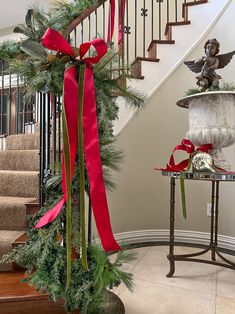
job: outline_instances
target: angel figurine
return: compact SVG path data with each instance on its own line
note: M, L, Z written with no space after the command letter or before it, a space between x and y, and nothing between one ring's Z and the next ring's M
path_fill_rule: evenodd
M230 62L232 58L235 53L235 51L230 52L225 54L218 55L220 46L220 43L215 39L208 39L204 46L205 54L206 56L194 61L188 61L184 62L192 72L201 73L200 75L196 77L197 81L197 85L198 85L201 91L205 91L207 89L211 86L215 88L219 87L219 81L222 77L216 73L215 70L223 68Z

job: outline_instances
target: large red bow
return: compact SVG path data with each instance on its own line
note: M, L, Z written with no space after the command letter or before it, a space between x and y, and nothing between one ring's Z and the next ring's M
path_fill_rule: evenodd
M183 139L179 145L175 146L175 147L171 156L170 157L169 163L167 164L166 168L162 169L164 168L157 169L156 167L156 170L170 171L175 172L179 172L183 171L187 169L189 164L189 158L186 159L182 161L177 164L175 164L174 156L174 152L177 151L182 150L180 151L185 151L189 154L191 154L196 150L203 152L208 152L208 151L213 149L213 148L212 144L206 144L202 145L196 149L195 148L194 144L189 140L187 139Z
M90 194L93 210L98 232L103 246L106 251L115 251L121 249L115 240L113 234L111 227L107 201L105 190L99 146L97 118L96 113L96 106L94 82L92 64L96 64L107 52L107 46L102 39L95 39L91 41L83 44L79 48L80 59L79 62L85 63L83 104L84 102L83 115L84 155L85 153L86 166L90 182ZM70 180L72 180L78 143L78 100L79 88L76 75L76 65L72 65L64 72L64 106L67 125L70 154ZM59 33L52 29L48 29L42 38L42 42L46 48L68 55L75 59L74 51L64 37ZM62 182L63 196L61 200L40 219L35 228L40 228L51 222L57 217L61 210L67 199L66 190L66 173L63 157L62 170ZM93 57L84 57L92 45L96 49L97 55Z

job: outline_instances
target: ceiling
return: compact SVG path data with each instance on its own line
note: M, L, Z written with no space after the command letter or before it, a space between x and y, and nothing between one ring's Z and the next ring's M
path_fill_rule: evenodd
M47 9L53 1L54 0L4 0L0 0L1 6L1 14L2 12L0 19L0 29L2 29L10 27L14 25L21 24L25 21L24 20L26 13L27 9L34 4L36 4L45 9Z

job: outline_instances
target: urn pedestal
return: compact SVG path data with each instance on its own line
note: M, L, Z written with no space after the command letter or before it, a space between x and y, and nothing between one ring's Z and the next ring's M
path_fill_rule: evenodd
M223 147L227 147L234 143L235 139L235 92L225 91L215 91L213 92L207 92L196 94L182 98L177 103L178 106L189 109L189 130L187 133L187 137L194 145L199 146L205 144L213 144L213 150L209 152L213 158L215 166L224 170L230 171L231 167L225 159L222 150Z

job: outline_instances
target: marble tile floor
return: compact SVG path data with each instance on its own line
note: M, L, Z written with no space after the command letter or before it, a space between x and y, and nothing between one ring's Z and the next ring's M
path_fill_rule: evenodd
M169 263L167 258L168 250L168 246L154 246L133 249L137 256L136 260L124 266L124 270L132 272L134 280L134 291L130 292L126 287L122 285L115 289L114 292L119 295L125 306L126 314L192 314L196 313L205 314L235 314L235 271L217 266L206 264L180 261L176 262L176 270L175 275L171 278L166 278L169 268ZM185 254L195 252L201 249L188 247L176 247L175 254ZM235 256L224 255L235 263ZM209 258L209 252L202 257Z

